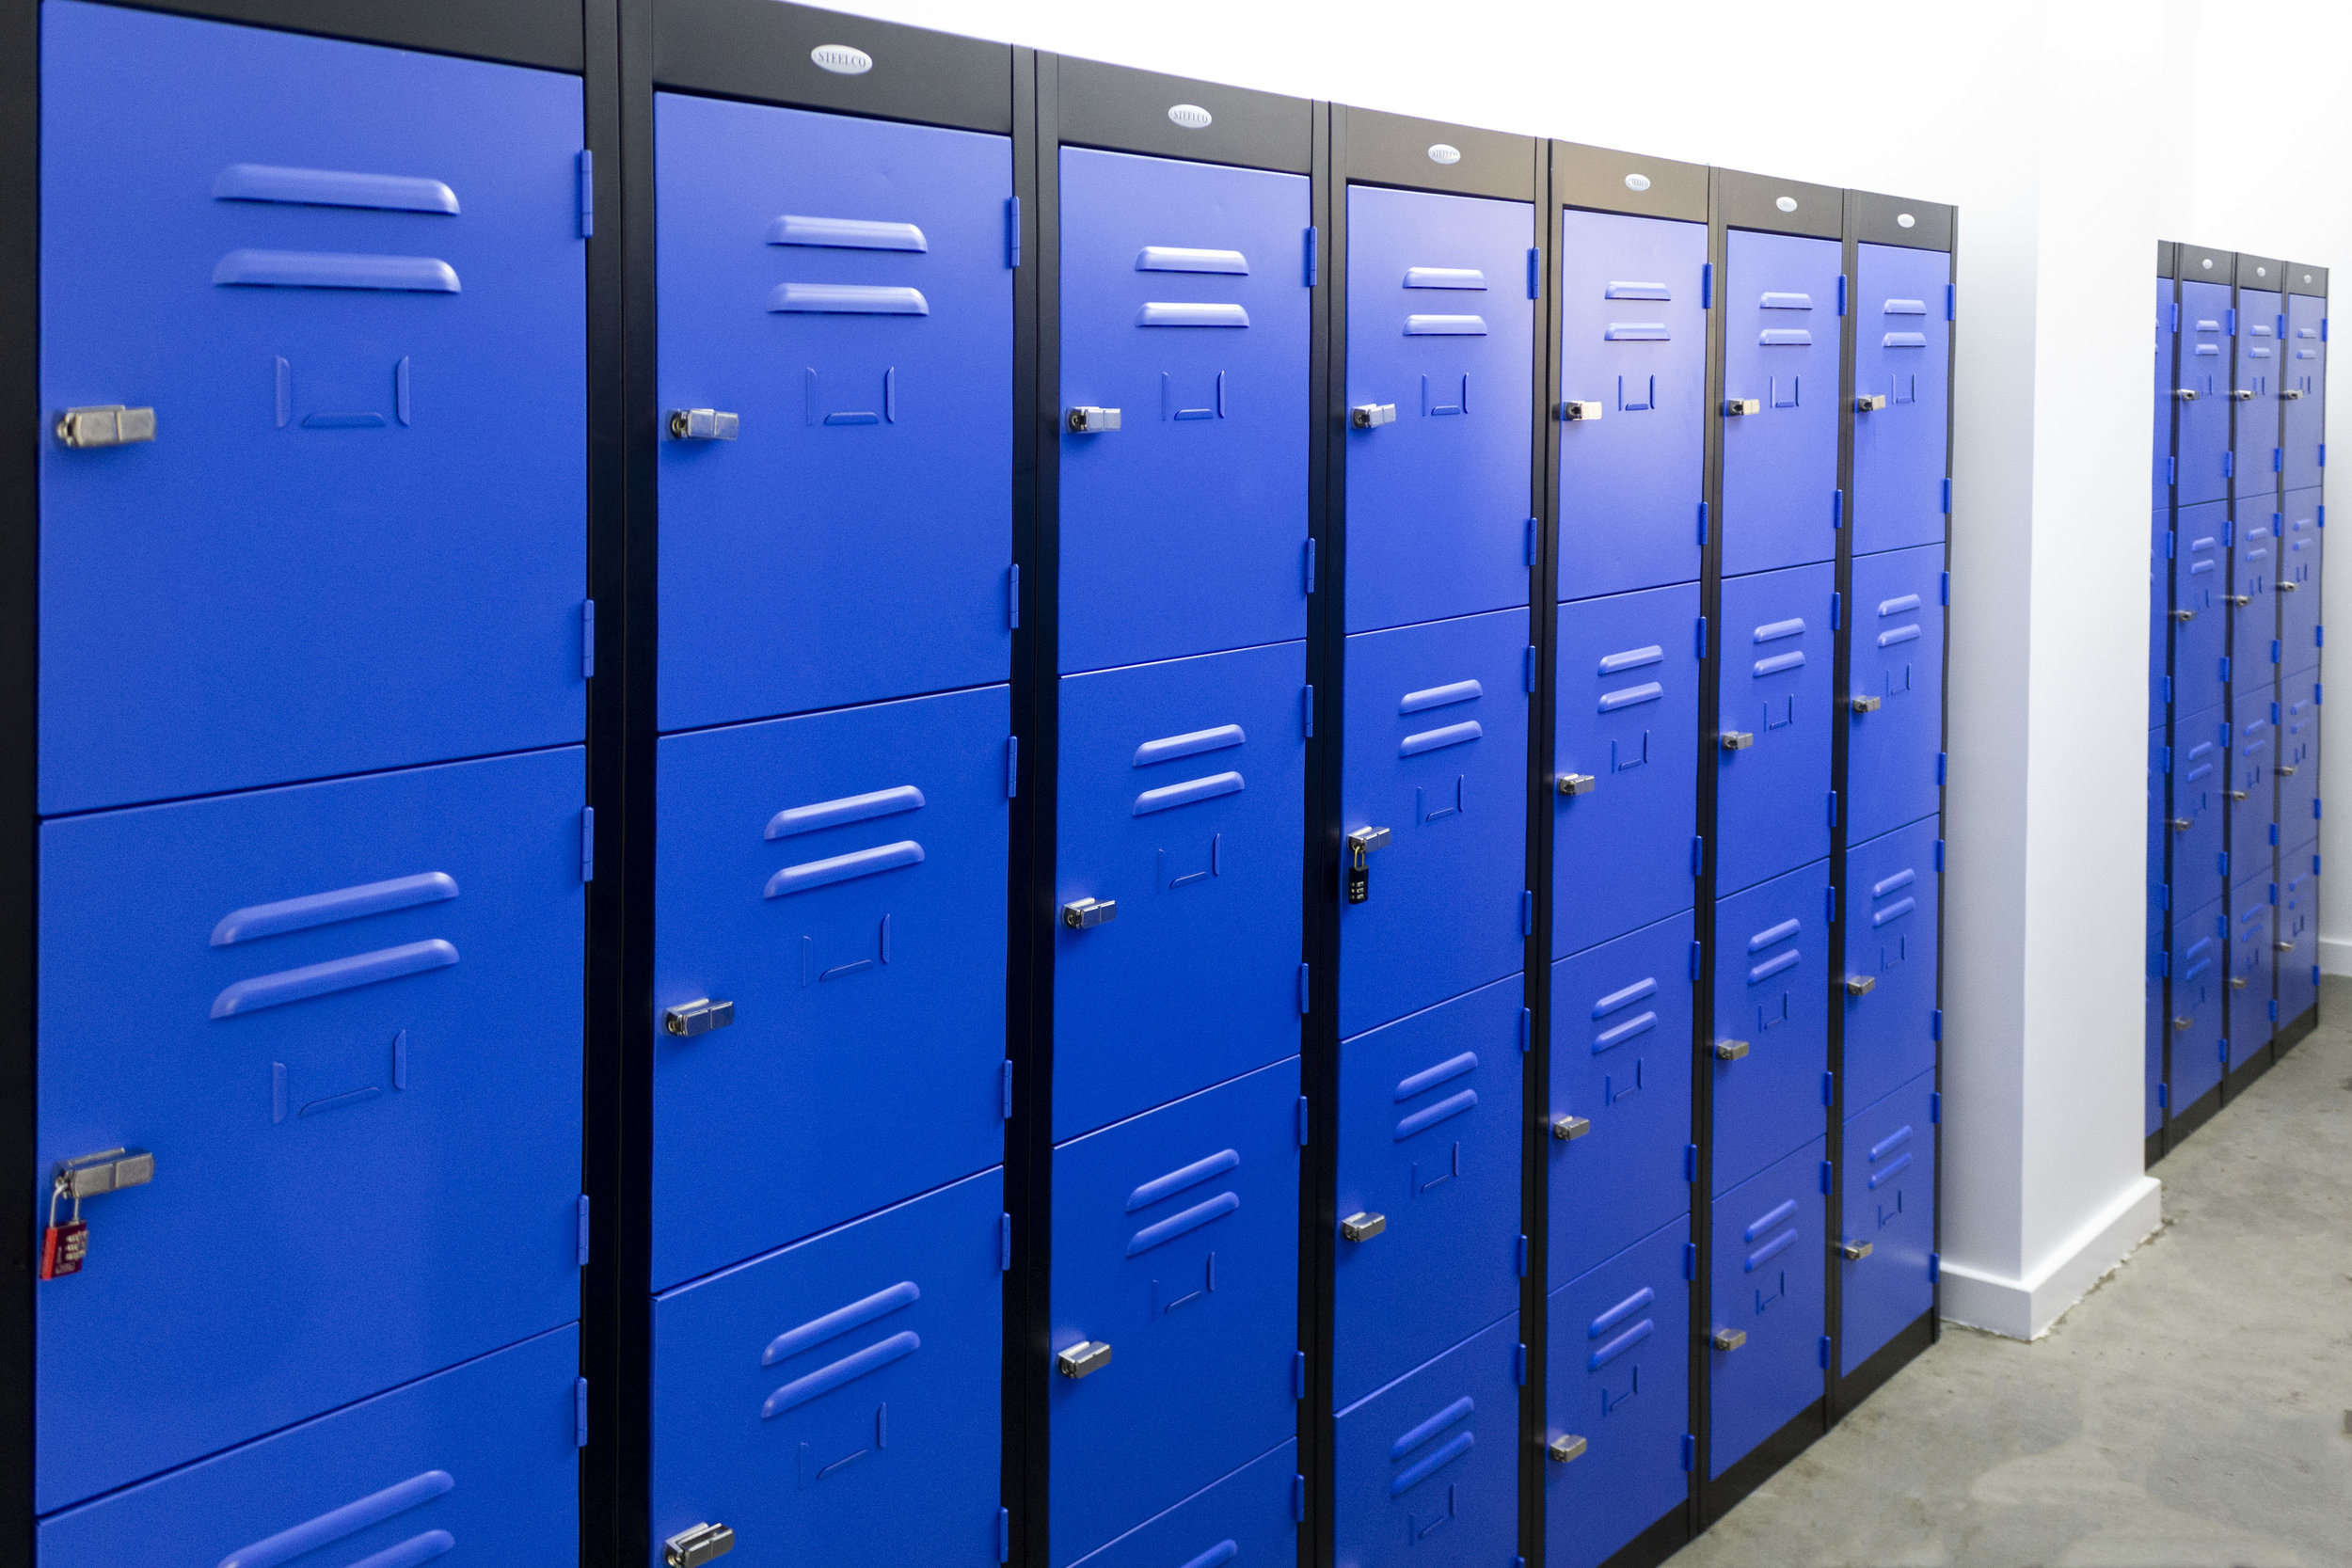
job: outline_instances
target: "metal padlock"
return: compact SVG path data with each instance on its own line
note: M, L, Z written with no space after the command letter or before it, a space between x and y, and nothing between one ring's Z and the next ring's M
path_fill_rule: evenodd
M1348 854L1346 900L1353 905L1368 901L1368 854L1389 844L1392 837L1391 831L1381 827L1367 827L1346 834Z
M1760 414L1762 410L1761 399L1745 399L1732 398L1724 401L1723 411L1726 417L1738 417Z
M1353 407L1350 412L1352 427L1361 430L1373 429L1393 423L1397 420L1395 404L1368 404Z
M44 1230L40 1275L43 1281L80 1272L87 1252L87 1227L79 1214L82 1199L148 1183L152 1180L156 1161L148 1150L119 1148L58 1163L54 1173L48 1225ZM65 1198L72 1202L70 1217L62 1226L56 1221L57 1205Z
M62 1171L54 1179L47 1227L43 1234L39 1277L45 1281L80 1272L87 1254L87 1225L79 1218L80 1197L73 1196L71 1218L61 1227L56 1219L59 1201L68 1195L71 1184Z

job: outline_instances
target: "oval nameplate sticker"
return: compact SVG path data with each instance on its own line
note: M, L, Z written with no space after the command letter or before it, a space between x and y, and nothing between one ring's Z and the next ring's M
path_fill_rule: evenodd
M1439 143L1427 148L1427 155L1432 162L1445 166L1450 166L1459 162L1462 155L1458 149L1449 144Z
M1199 105L1187 103L1180 103L1171 106L1168 111L1168 117L1173 123L1187 129L1201 129L1210 126L1213 119L1209 111Z
M1897 221L1899 226L1908 230L1915 225L1915 219L1914 215L1907 213L1898 214Z
M1776 199L1775 206L1782 213L1794 213L1797 209L1798 203L1794 198L1783 196Z
M830 72L847 75L863 74L871 70L874 62L870 56L863 51L850 46L836 44L827 44L812 49L810 58L817 66Z
M1623 180L1627 188L1635 192L1645 192L1650 188L1651 182L1648 177L1638 172L1627 174Z

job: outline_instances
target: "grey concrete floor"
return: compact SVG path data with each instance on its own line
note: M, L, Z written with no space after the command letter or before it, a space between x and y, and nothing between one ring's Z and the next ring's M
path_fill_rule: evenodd
M1942 1338L1823 1438L1674 1559L1675 1568L2275 1568L2352 1564L2352 980L2328 979L2319 1029L2157 1166L2167 1225L2032 1345L1947 1325Z

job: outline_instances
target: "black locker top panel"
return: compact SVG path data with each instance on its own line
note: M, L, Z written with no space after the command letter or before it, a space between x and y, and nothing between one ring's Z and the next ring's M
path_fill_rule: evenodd
M2285 262L2286 292L2291 294L2308 295L2325 298L2328 294L2328 268L2314 264L2291 261Z
M1564 206L1702 222L1708 220L1708 167L1564 141L1553 141L1551 152L1555 201Z
M583 71L582 8L577 0L142 0L139 8L437 53L469 56L574 72Z
M2170 278L2176 276L2175 270L2179 246L2176 242L2159 241L2156 245L2156 261L2155 276L2161 278Z
M1063 143L1295 173L1310 173L1312 160L1312 106L1311 101L1082 59L1057 58L1060 139Z
M654 77L657 85L778 103L1002 134L1012 131L1011 46L768 0L656 0L654 7Z
M2175 276L2182 280L2230 283L2234 276L2235 259L2233 253L2181 242L2177 246Z
M1343 180L1526 201L1534 199L1536 142L1534 138L1366 109L1340 106L1344 127Z
M1848 193L1854 237L1861 243L1949 251L1952 247L1956 209L1949 205L1857 190Z
M1840 189L1718 167L1715 173L1719 213L1726 225L1735 228L1834 239L1843 235L1844 192Z
M2239 252L2236 257L2235 281L2240 289L2280 293L2287 263L2281 259Z

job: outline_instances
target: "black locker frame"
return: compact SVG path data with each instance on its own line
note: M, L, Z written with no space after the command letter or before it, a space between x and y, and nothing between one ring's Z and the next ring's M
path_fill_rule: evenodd
M2328 297L2328 269L2318 264L2296 262L2290 260L2281 263L2288 281L2282 294L2315 297L2325 302ZM2280 1019L2275 1025L2269 1052L2273 1065L2315 1029L2318 1022L2318 1004L2316 998L2312 1007L2295 1019ZM2326 389L2324 377L2321 388L2323 445L2324 449ZM2325 745L2313 766L2321 768L2324 783ZM2318 587L2324 607L2325 578L2324 571ZM2324 497L2324 450L2323 461L2319 468ZM2280 701L2283 705L2285 689L2280 685ZM2325 310L2323 305L2323 334L2325 330ZM2281 429L2283 437L2283 412L2281 408ZM2283 623L2283 607L2280 615Z

